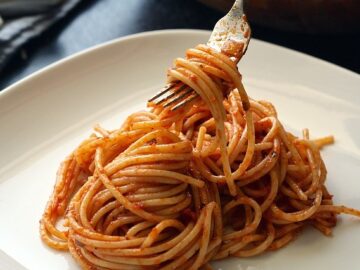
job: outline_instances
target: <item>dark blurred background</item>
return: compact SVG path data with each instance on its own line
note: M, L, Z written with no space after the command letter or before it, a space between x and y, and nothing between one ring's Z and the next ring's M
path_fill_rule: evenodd
M38 10L32 4L32 10L24 8L19 10L24 1L32 0L12 0L19 2L17 7L1 6L1 2L12 2L0 0L0 14L3 18L4 23L0 28L0 90L22 78L60 59L87 48L112 39L127 35L145 31L174 28L212 29L217 20L221 18L232 3L232 0L65 0L38 0ZM259 39L300 51L328 61L360 74L360 0L245 0L247 13L253 32L253 37Z

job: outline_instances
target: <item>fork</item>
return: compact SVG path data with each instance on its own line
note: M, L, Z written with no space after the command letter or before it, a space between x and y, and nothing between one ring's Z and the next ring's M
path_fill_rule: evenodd
M238 63L246 51L251 37L251 30L243 10L243 0L236 0L229 12L217 22L207 43L208 46L229 56L230 59L236 63ZM148 104L170 109L170 111L175 111L193 103L199 96L193 89L179 81L168 84L154 96L148 100Z

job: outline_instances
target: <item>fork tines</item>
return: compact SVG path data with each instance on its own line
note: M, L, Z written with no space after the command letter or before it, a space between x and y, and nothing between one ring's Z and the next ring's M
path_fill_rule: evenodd
M165 86L162 90L149 100L147 102L152 103L157 106L161 106L165 108L172 106L170 110L174 111L186 105L194 100L198 97L197 93L191 88L181 82L177 81L169 84Z

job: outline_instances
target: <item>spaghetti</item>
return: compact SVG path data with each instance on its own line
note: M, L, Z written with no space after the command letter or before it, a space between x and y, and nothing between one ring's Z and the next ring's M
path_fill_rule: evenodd
M48 246L60 250L68 250L83 269L211 269L209 262L231 256L248 257L279 249L292 241L305 226L310 225L329 236L339 213L345 213L360 217L360 211L342 206L334 206L332 198L325 185L326 168L319 151L321 147L334 142L332 137L311 140L307 129L303 130L302 138L298 138L285 130L278 118L274 106L269 102L250 99L245 92L237 66L226 56L204 45L200 45L187 51L185 59L179 57L168 73L169 82L186 84L196 91L200 98L175 112L149 103L150 110L130 115L121 128L109 131L96 125L94 134L80 144L60 165L54 190L48 202L40 223L41 238ZM58 222L63 221L61 230Z

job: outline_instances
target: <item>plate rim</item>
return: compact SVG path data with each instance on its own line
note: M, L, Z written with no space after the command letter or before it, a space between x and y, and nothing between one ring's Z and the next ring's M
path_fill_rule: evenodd
M66 65L68 62L73 61L99 50L105 49L106 47L111 46L123 41L136 39L154 35L181 34L210 34L211 30L197 29L185 29L166 29L146 31L133 34L127 35L104 42L103 42L62 58L30 74L6 87L0 91L0 103L8 96L20 90L20 86L24 85L29 81L34 80L43 75L63 65ZM311 61L338 72L341 72L360 81L360 75L353 71L312 55L276 44L258 39L252 38L257 42L273 48L283 50L296 55L299 57L304 57Z

